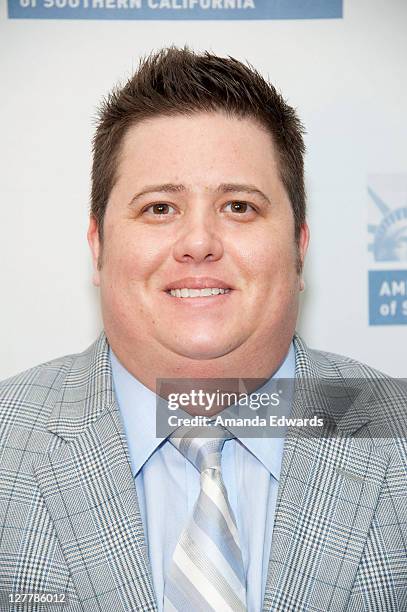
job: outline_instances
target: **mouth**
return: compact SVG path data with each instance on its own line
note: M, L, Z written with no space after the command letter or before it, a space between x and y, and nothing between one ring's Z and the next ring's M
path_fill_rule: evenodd
M210 298L213 296L223 295L229 293L232 288L208 287L201 289L183 287L183 288L170 289L165 292L175 298L187 299L206 298Z
M168 284L164 289L167 295L178 300L186 300L190 301L194 300L198 303L210 301L217 302L218 300L223 301L226 295L233 291L233 287L223 280L212 277L197 277L191 276L179 279Z

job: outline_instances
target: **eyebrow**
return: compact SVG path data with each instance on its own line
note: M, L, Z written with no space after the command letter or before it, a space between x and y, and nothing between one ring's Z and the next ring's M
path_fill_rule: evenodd
M222 183L213 191L216 193L223 194L239 192L258 196L268 204L272 205L269 199L261 190L254 186L249 184L231 183ZM145 195L152 193L183 193L189 190L182 184L165 183L165 184L148 185L133 197L129 204L131 206L140 198Z

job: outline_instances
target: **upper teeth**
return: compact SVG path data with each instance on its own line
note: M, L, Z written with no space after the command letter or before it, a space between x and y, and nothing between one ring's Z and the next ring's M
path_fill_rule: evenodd
M189 298L215 295L227 293L231 289L215 288L193 289L185 288L179 289L171 289L170 294L175 297Z

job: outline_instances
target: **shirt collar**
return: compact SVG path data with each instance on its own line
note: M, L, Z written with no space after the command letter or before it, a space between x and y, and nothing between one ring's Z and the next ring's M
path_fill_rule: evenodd
M139 380L129 373L119 361L111 348L109 352L111 364L114 388L122 419L129 449L133 477L137 475L145 463L154 452L164 441L156 436L156 394L142 384ZM284 442L284 437L272 438L268 437L260 438L237 438L269 471L278 480L280 475L281 459ZM257 392L266 392L272 385L274 380L278 378L293 379L295 375L295 350L292 342L287 356L278 370ZM289 402L286 409L287 414L291 407Z
M129 373L119 361L111 348L110 355L114 388L122 419L127 439L131 461L132 472L135 477L150 456L164 440L156 437L156 395L136 378Z
M276 480L279 480L281 468L281 462L285 437L281 432L279 437L272 437L268 436L262 437L240 437L236 436L240 441L268 470ZM255 391L260 394L264 392L270 394L275 390L275 383L277 379L288 379L293 380L295 376L295 349L292 341L285 359L278 370L274 374L262 387ZM287 401L281 402L279 416L289 416L291 409L292 397L288 397ZM230 428L233 434L233 427ZM292 385L287 386L292 389Z

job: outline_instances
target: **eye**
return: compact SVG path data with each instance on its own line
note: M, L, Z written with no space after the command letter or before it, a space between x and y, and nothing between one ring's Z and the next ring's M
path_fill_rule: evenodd
M224 209L225 211L228 207L232 207L226 212L231 212L241 214L243 214L247 212L255 212L255 211L254 207L246 202L238 201L230 201L232 202L228 202L225 206Z
M166 203L156 203L149 206L143 210L143 213L148 213L155 216L163 216L175 214L175 209L170 205Z

